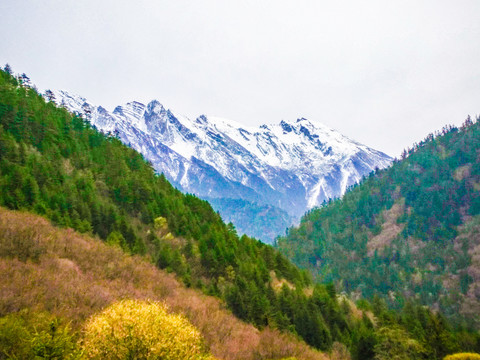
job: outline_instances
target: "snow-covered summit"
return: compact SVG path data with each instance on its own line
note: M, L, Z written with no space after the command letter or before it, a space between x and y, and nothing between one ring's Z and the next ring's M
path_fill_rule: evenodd
M280 208L297 218L310 208L320 204L325 200L343 195L348 187L376 168L384 168L390 164L391 158L385 154L353 141L323 124L303 118L255 127L248 127L228 119L203 115L193 119L174 113L155 99L146 105L135 101L117 107L111 112L87 102L85 98L57 90L55 94L58 103L75 112L82 114L101 131L116 133L124 143L128 144L143 154L153 165L157 171L162 173L179 188L204 198L220 198L241 199L262 205L270 205Z

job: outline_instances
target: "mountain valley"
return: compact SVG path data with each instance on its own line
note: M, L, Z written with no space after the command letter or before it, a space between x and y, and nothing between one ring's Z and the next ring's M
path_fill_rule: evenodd
M478 140L480 121L468 119L461 128L447 127L416 145L386 169L377 169L357 185L349 187L342 199L331 200L305 214L298 228L294 226L273 246L237 233L234 225L225 223L207 201L179 191L142 154L124 144L117 129L100 132L87 116L75 115L38 91L6 67L0 74L0 267L6 276L0 277L0 358L47 358L94 359L96 350L86 336L112 309L128 316L114 318L121 332L101 328L94 338L110 358L158 358L152 353L164 350L178 360L177 346L193 351L192 359L313 360L444 359L447 355L462 352L480 352L480 335L478 331L478 228L479 218ZM160 340L149 346L151 328L174 320L181 323L174 331L188 330L194 337L194 346L181 336L173 336L179 341L160 348L172 334L159 332ZM132 321L126 303L150 310L161 302L171 310L160 317ZM302 119L291 126L291 132L313 132L313 126ZM255 210L259 216L284 216L269 204ZM153 126L183 128L167 112L165 123L152 121ZM249 207L248 201L228 199L231 209ZM219 147L231 137L224 136L207 142ZM469 354L456 354L454 359L470 359ZM159 104L152 104L152 112L161 111ZM173 158L181 153L168 148ZM101 342L110 337L116 345ZM135 105L140 114L145 107Z

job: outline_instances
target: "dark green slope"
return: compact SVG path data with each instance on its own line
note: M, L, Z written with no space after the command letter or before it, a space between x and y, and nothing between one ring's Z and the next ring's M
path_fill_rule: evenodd
M278 239L277 244L278 249L300 267L311 270L315 278L323 282L335 282L341 290L353 296L371 298L376 294L382 297L394 308L402 308L406 299L415 299L440 311L458 322L474 324L478 321L478 303L479 297L475 293L480 280L477 270L480 260L475 258L480 242L478 234L480 207L480 121L473 122L469 117L460 129L449 125L435 135L431 134L423 141L407 151L389 168L372 174L359 185L351 189L343 198L331 202L325 206L311 211L304 216L299 227L289 229L287 235Z

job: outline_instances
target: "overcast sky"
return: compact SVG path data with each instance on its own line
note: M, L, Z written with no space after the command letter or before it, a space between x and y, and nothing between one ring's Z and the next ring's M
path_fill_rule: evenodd
M108 109L132 100L147 102L155 98L174 111L192 117L204 114L229 118L246 125L260 125L304 117L321 122L364 144L396 156L406 147L447 123L460 124L468 114L480 114L480 0L381 0L377 1L193 0L146 0L142 1L98 0L0 0L0 66L8 62L16 73L26 73L40 89L62 89L82 95L95 105L102 105Z

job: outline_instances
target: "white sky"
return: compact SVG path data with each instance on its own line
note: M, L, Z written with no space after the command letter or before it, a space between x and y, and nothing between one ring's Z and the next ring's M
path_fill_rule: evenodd
M257 125L305 117L321 122L356 140L397 157L401 150L447 123L460 124L468 114L480 114L480 0L373 0L369 1L249 0L156 0L131 1L109 0L0 0L0 66L8 62L16 73L26 73L39 88L64 89L84 96L92 103L112 110L114 106L133 100L145 102L156 99L178 113L193 117L203 114L226 117L248 125Z

